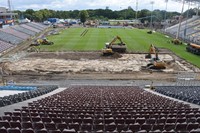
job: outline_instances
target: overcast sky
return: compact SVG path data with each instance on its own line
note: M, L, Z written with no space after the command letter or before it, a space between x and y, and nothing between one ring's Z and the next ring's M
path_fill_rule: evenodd
M100 8L105 9L107 5L110 9L115 10L119 10L127 8L129 6L131 6L135 11L136 9L136 0L11 0L12 9L17 10L21 10L32 9L37 10L47 8L47 9L60 10L74 10L93 9L98 9ZM154 1L153 8L154 9L156 9L165 10L166 6L165 0L142 0L138 0L138 10L145 9L153 10L152 9L152 4L149 3L152 1ZM182 4L180 3L172 1L174 0L169 0L168 5L168 11L176 11L181 12L181 8ZM0 0L0 7L8 7L7 0ZM187 9L189 5L185 5L185 9Z

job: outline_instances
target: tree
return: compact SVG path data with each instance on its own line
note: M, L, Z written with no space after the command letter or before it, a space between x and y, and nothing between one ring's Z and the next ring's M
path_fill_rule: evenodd
M81 10L79 14L80 20L83 24L84 24L86 20L89 16L87 11L86 10L82 10L82 12Z

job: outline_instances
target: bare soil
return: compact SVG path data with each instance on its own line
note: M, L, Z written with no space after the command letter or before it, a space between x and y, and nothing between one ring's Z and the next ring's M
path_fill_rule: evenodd
M171 53L167 50L163 50L162 53L170 53L168 54L160 54L159 57L165 61L167 65L167 70L155 70L141 69L142 64L144 66L149 62L144 59L145 54L115 54L112 56L102 56L101 52L60 52L54 53L50 52L34 53L27 53L25 57L23 57L16 61L6 61L0 64L0 68L2 68L3 74L5 79L12 79L16 81L31 80L38 80L43 79L47 80L71 79L120 79L125 80L129 79L156 80L171 81L175 81L179 72L195 72L200 73L199 69ZM68 63L71 63L70 70ZM85 63L88 65L80 66ZM80 70L76 67L81 67ZM105 63L106 65L102 64Z

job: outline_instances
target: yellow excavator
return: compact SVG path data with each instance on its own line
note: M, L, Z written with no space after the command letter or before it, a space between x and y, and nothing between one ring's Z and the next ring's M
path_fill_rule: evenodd
M165 69L166 67L166 66L165 62L159 59L158 56L158 50L152 43L151 46L150 46L148 55L145 56L146 59L150 58L150 62L151 63L147 64L147 68L152 69ZM155 57L152 57L152 54L155 54Z
M121 53L125 53L126 51L126 45L119 36L117 36L110 42L105 44L105 47L102 51L104 56L105 55L111 55L115 53L116 52ZM121 41L118 43L116 43L117 40Z

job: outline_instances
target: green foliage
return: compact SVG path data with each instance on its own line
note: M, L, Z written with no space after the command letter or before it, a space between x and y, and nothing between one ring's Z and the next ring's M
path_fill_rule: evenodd
M49 36L48 38L49 40L54 42L54 45L48 46L41 46L41 51L87 51L100 50L105 47L105 43L110 41L117 35L121 37L123 42L127 44L128 51L141 52L148 52L148 50L150 46L150 44L154 44L156 47L160 47L165 48L170 50L177 55L183 58L199 67L200 67L200 62L197 61L200 59L200 56L194 55L188 52L186 52L186 46L184 45L175 45L169 42L173 39L172 38L168 38L164 36L165 35L159 33L147 34L148 30L134 29L106 29L92 28L87 30L89 30L85 36L79 36L84 32L85 28L70 28L66 30L65 30L59 35Z
M32 19L30 20L42 21L46 20L48 17L55 18L60 18L64 19L71 18L78 19L80 11L78 10L63 11L59 11L44 9L36 11L35 11L31 9L27 9L26 11L15 11L21 15L23 14L25 18ZM109 8L105 9L91 9L87 10L89 17L94 20L95 19L107 20L108 19L131 19L135 18L135 15L136 13L130 6L126 9L124 9L117 11L110 10ZM146 17L151 15L151 11L147 10L148 9L144 9L140 11L138 11L138 18ZM155 10L154 9L153 15L154 15L159 19L157 20L162 20L162 18L164 18L165 11ZM167 14L167 18L170 18L174 16L180 14L176 12L168 12ZM149 18L145 18L141 21L144 22L145 20L149 20ZM42 18L41 16L42 14ZM40 16L37 16L38 15Z
M84 24L86 20L89 16L87 11L86 10L82 10L82 12L81 10L79 14L80 20L83 24Z

